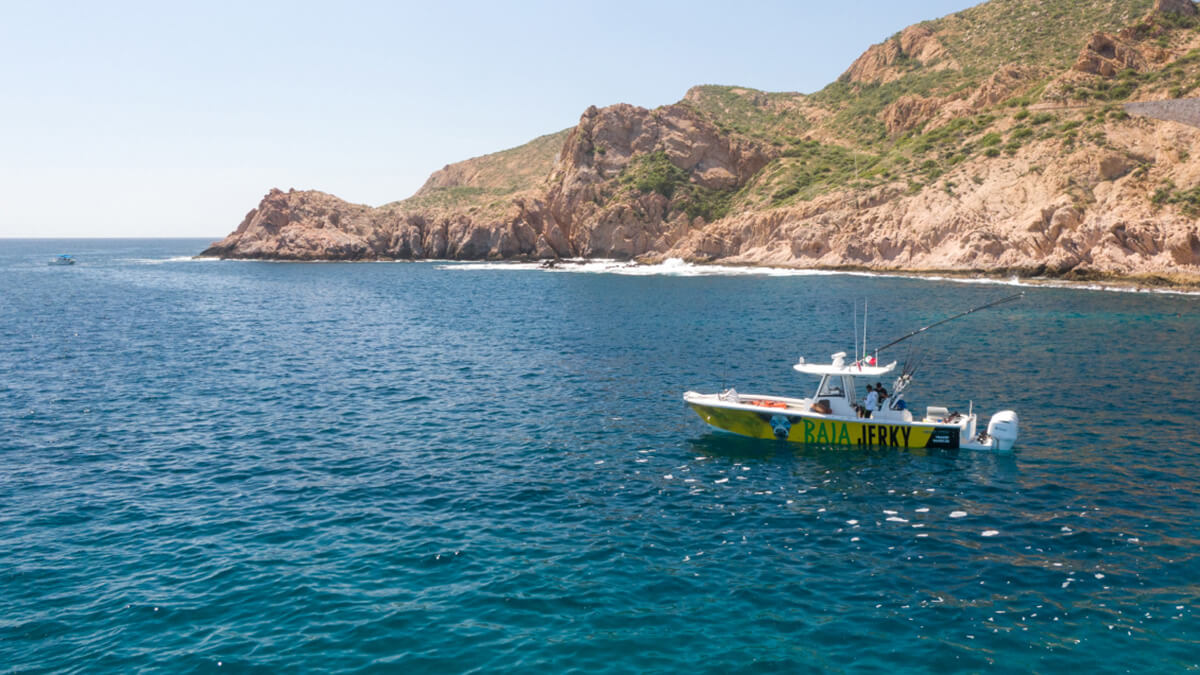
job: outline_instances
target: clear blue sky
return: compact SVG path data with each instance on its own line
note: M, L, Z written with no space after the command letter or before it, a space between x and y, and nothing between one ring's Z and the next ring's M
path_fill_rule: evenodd
M431 172L449 163L521 144L537 136L573 126L586 106L626 102L651 108L676 101L694 84L734 84L774 91L814 92L838 76L864 50L910 24L974 5L972 0L802 2L782 0L738 3L701 0L658 2L343 2L115 2L5 2L0 36L0 237L113 236L225 236L271 187L324 190L350 201L376 205L411 195Z

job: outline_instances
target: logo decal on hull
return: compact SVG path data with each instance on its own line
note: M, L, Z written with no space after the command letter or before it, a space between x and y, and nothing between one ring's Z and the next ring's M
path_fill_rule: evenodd
M787 439L791 426L791 420L787 417L783 415L775 415L770 418L769 422L776 438L781 439Z
M856 424L852 426L846 423L817 421L803 418L804 442L822 444L829 443L847 445L855 444L865 446L881 445L899 447L910 447L911 429L905 426L869 424Z

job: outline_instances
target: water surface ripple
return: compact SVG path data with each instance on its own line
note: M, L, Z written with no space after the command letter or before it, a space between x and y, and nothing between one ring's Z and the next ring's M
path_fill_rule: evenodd
M878 342L1011 291L993 286L846 276L682 277L447 269L435 264L283 264L186 261L207 242L177 241L6 241L0 252L0 664L15 671L504 671L508 670L653 671L1174 671L1200 668L1197 399L1199 298L1032 288L1023 302L946 325L918 341L926 360L910 402L1020 411L1023 432L1016 455L804 447L712 434L680 401L686 389L809 393L789 366L799 354L817 360L852 346L851 301L867 299ZM46 266L61 251L77 255L74 268Z

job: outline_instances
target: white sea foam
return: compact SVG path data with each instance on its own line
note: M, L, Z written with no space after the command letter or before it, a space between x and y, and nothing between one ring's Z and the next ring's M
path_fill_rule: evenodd
M219 258L198 258L191 256L173 256L166 258L134 258L124 259L120 261L126 263L138 265L159 265L167 263L192 262L220 262Z
M665 276L688 277L713 276L763 276L786 277L821 276L850 276L917 279L952 283L1031 287L1045 287L1131 293L1149 293L1200 296L1200 291L1150 288L1135 286L1071 282L1039 277L1029 278L964 277L948 275L925 275L912 273L808 269L745 265L700 264L687 262L677 258L669 258L660 263L648 264L610 259L587 259L578 258L561 261L552 265L540 262L442 262L436 269L463 271L498 270L510 271L535 270L563 273L615 274L633 276Z
M872 276L871 273L755 266L739 266L689 263L677 258L670 258L656 264L647 264L609 259L569 259L554 264L515 262L459 262L438 265L437 269L463 271L500 270L509 271L538 270L560 273L614 274L633 276L669 276L686 277L709 276L827 276L839 274L866 276Z
M957 511L952 511L949 515L950 518L962 518L967 516L968 514L967 512L959 510L955 510Z

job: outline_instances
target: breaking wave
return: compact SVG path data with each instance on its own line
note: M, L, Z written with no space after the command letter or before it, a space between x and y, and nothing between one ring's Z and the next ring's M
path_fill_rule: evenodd
M1024 279L1017 277L963 277L950 275L846 270L805 269L765 266L706 264L691 263L678 258L669 258L660 263L649 264L611 259L591 259L574 258L551 263L543 262L439 262L437 269L459 271L540 271L559 273L588 274L611 274L631 276L664 276L687 277L722 276L798 277L815 276L847 276L918 279L953 283L1029 287L1043 287L1127 293L1138 293L1200 296L1200 291L1156 288L1127 284L1091 282L1081 283L1039 277Z

